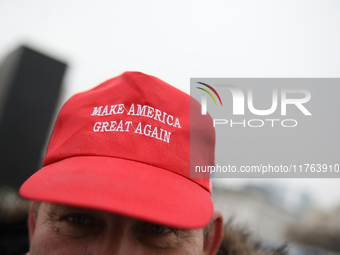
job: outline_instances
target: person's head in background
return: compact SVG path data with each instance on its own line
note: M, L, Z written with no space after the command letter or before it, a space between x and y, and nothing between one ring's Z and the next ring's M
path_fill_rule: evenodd
M29 212L30 255L51 254L209 254L216 254L222 238L222 216L218 211L214 211L211 199L211 188L208 172L201 178L190 178L190 167L214 165L215 134L210 116L200 114L201 110L198 102L189 96L155 77L136 72L128 72L105 82L92 90L75 95L64 106L60 112L51 137L42 169L27 180L20 189L21 196L33 201ZM190 120L190 109L192 114L200 115L198 120Z

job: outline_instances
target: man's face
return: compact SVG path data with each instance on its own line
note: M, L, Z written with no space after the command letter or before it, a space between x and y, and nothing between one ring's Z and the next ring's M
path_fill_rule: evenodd
M33 219L34 223L30 222L31 246L30 255L39 255L44 254L55 255L80 254L85 255L89 254L93 255L102 254L145 254L149 255L158 254L191 254L195 255L204 254L204 238L202 229L188 230L179 229L157 225L139 220L105 212L84 209L48 203L42 203L37 214Z

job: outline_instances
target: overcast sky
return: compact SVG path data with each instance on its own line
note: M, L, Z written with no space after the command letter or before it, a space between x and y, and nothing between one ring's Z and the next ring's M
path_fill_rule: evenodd
M42 52L68 63L69 68L64 81L65 89L63 102L73 94L90 88L127 70L141 71L158 77L188 93L190 77L340 77L340 0L278 0L274 1L252 0L219 1L215 0L203 1L136 1L34 0L0 0L0 60L21 44L26 44ZM297 192L306 190L312 194L320 205L327 206L340 202L340 179L275 180ZM238 185L246 180L224 180L229 185Z

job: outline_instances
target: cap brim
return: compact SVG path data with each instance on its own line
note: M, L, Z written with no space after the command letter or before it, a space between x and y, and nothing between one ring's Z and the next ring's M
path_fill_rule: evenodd
M206 226L212 217L213 207L209 192L191 180L169 171L138 162L116 158L92 156L80 156L66 159L46 166L29 178L20 189L20 195L24 198L37 201L43 201L105 211L164 225L188 229L201 228Z

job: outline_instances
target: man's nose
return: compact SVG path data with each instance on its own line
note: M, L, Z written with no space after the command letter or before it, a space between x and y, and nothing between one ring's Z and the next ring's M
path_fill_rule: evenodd
M136 245L133 241L125 236L121 236L118 238L105 238L105 240L102 240L97 248L98 253L94 253L94 255L137 255L136 251L133 250L136 246Z
M131 231L131 227L128 220L122 217L114 217L114 221L110 222L98 237L95 249L97 252L92 255L127 255L131 254L136 255L140 252L134 252L134 248L140 245Z

